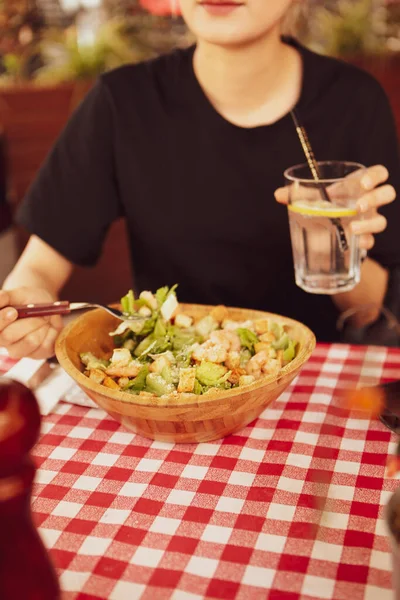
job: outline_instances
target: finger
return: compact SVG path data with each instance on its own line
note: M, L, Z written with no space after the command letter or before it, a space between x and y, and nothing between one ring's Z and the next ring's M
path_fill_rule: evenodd
M379 233L385 230L387 225L387 219L383 215L377 214L369 219L362 221L354 221L351 225L352 232L357 235L366 234L372 234Z
M43 342L46 337L50 325L48 324L35 331L31 332L22 339L16 343L12 344L8 348L8 352L11 358L18 359L25 357L31 356L41 346Z
M63 329L64 325L64 323L62 317L58 315L55 315L50 318L50 322L51 326L59 332Z
M360 249L365 250L370 250L374 247L375 243L374 235L370 234L365 234L360 236L359 241L359 245Z
M0 290L0 308L3 308L10 305L11 304L9 294L4 290Z
M39 348L30 354L29 355L30 358L37 359L49 358L54 356L55 342L59 335L59 331L51 327L49 327L48 331L42 343Z
M289 191L287 187L282 187L284 188L278 188L275 192L275 198L277 202L283 204L287 204L289 200Z
M12 323L0 332L0 344L8 348L9 346L14 344L43 327L49 325L48 321L43 320L45 319L33 318L35 319L22 319Z
M382 165L376 165L367 169L367 170L363 175L361 180L361 184L363 188L367 191L371 190L383 183L387 181L389 174L388 170Z
M0 312L0 332L1 332L7 327L15 321L17 320L18 316L18 315L17 311L13 308L7 307L9 308L3 308Z
M32 292L32 288L21 287L11 290L0 290L0 308L7 306L11 306L28 303L31 301Z
M373 190L373 191L366 194L359 200L357 204L358 208L361 213L365 213L374 208L379 208L379 207L390 203L394 201L396 197L396 192L393 186L389 185L384 185Z

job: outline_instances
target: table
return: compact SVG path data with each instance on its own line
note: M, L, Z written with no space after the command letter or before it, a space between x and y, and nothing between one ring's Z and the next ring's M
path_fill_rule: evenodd
M384 504L399 482L385 478L385 461L395 445L395 437L381 423L342 415L331 404L334 391L358 380L369 383L397 378L400 374L400 349L360 348L341 345L318 345L315 354L289 389L252 425L220 442L174 446L134 436L98 409L89 409L61 403L43 422L41 439L34 452L38 468L33 504L36 522L58 570L65 600L200 600L204 598L230 600L391 599L391 559L382 514ZM316 489L328 497L318 530L313 526L321 517L313 498ZM0 367L4 372L12 362L2 356ZM324 474L324 483L314 484L316 474Z

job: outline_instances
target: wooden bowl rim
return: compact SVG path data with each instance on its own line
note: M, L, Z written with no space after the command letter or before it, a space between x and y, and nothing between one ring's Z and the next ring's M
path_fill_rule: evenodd
M306 334L304 343L300 354L280 371L278 375L269 375L256 380L253 384L228 390L218 390L201 396L187 393L179 393L163 397L155 397L137 396L121 391L108 388L90 379L75 367L68 356L66 342L69 335L87 313L79 316L70 323L63 329L56 342L56 356L59 363L70 376L82 387L113 400L118 403L137 405L143 407L158 407L167 406L171 408L175 408L218 403L222 400L236 396L240 394L247 393L276 384L285 376L289 376L298 371L309 359L316 346L316 338L314 333L305 325L296 320L273 313L250 309L243 309L227 306L227 311L235 311L250 312L258 318L266 318L281 322L289 326L300 328ZM209 305L191 304L180 303L180 307L186 312L198 309L211 311L214 307ZM91 312L103 313L103 309L95 309Z

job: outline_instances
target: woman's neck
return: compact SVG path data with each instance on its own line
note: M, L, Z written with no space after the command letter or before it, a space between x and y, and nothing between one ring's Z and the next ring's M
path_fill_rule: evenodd
M204 92L217 111L229 121L244 127L252 127L273 123L286 114L296 103L300 95L302 78L302 63L300 54L292 47L284 43L277 28L266 36L248 45L234 48L218 46L201 41L197 45L194 57L194 68L196 76Z

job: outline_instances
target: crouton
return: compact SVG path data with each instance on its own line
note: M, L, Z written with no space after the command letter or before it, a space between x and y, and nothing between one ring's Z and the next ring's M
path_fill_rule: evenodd
M241 368L237 368L232 370L231 374L229 376L228 381L233 384L239 384L240 378L246 374L246 370Z
M112 366L116 365L121 366L127 366L128 364L132 359L131 353L130 353L129 349L125 348L116 348L113 352L111 359Z
M177 327L185 329L190 327L192 325L193 321L192 317L188 315L182 314L178 314L175 318L175 324Z
M225 329L229 331L234 331L238 329L239 328L249 329L250 331L254 331L254 325L253 321L249 320L240 322L226 319L225 318L222 324L222 329Z
M239 380L239 386L242 386L249 385L253 383L254 383L255 379L252 375L242 375Z
M133 339L130 338L124 341L126 342L123 343L123 347L129 350L129 351L133 351L135 348L135 343Z
M210 314L211 316L216 322L221 323L228 318L228 314L229 314L227 309L226 306L222 305L218 305L211 310Z
M190 368L184 368L180 369L179 377L179 381L177 391L180 392L193 392L194 390L196 375L196 369L188 367Z
M93 381L100 384L103 382L106 376L104 372L105 371L103 371L99 369L93 369L89 371L89 378Z
M169 367L171 363L170 362L167 358L166 356L158 356L154 361L149 367L149 371L156 373L161 373L165 367Z
M136 377L141 369L143 365L140 363L132 360L129 364L125 366L121 366L118 364L114 365L110 365L105 371L108 376L115 377Z
M153 314L152 313L151 309L147 306L143 306L138 310L138 314L143 317L149 317Z
M268 352L270 348L270 343L264 342L259 342L254 344L254 349L256 354L262 351L266 351Z
M267 342L271 343L277 340L276 339L275 335L271 332L267 332L269 333L264 333L259 336L260 341L262 342L269 343Z
M103 380L103 385L108 388L113 389L119 390L120 388L117 382L116 382L110 377L105 377L104 382Z
M156 299L152 292L148 291L142 291L140 294L139 298L143 300L147 305L150 309L155 310L158 308L157 300Z
M269 332L269 321L266 319L259 319L254 321L254 325L256 333L259 335L265 334Z

